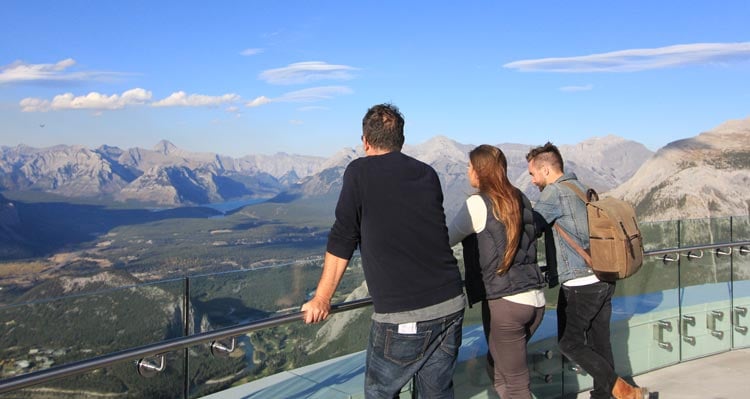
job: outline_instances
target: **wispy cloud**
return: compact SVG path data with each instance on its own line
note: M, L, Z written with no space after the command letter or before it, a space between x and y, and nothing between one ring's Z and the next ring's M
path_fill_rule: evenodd
M293 120L289 120L289 123L293 125L301 125L305 123L301 120L291 119Z
M630 49L582 56L521 60L508 63L502 66L506 68L522 71L560 72L567 73L594 72L631 72L691 65L708 64L718 64L750 60L750 42L738 43L700 43L676 45L658 48L636 49Z
M240 100L240 96L236 94L231 93L218 96L212 96L197 94L191 94L189 95L183 91L178 91L163 99L152 103L152 106L157 107L205 107L203 106L213 107L228 103L236 102Z
M287 93L273 101L282 102L311 102L330 99L341 95L345 95L353 93L353 90L345 86L324 86L320 87L317 87L299 90Z
M291 84L299 84L322 80L347 80L353 78L352 72L358 70L358 68L344 65L335 65L317 61L310 61L291 64L285 67L267 70L262 72L259 76L260 79L272 84L278 84L282 85Z
M75 81L103 80L123 75L122 73L94 71L67 71L72 67L76 65L76 61L72 58L68 58L53 64L30 64L18 61L6 66L0 66L0 84L15 83L50 82Z
M265 96L260 96L245 104L248 107L256 107L270 103L273 101L269 98Z
M244 56L251 56L259 54L263 52L265 50L261 48L248 48L246 49L241 51L240 54Z
M339 96L353 93L353 90L345 86L322 86L295 91L283 94L282 96L275 98L269 98L265 96L258 97L246 104L247 107L255 107L267 104L273 102L297 103L312 102L330 99Z
M83 96L75 96L71 93L67 93L55 96L50 102L50 100L35 98L26 98L20 101L20 105L23 112L43 112L54 110L88 109L99 110L112 110L124 108L125 106L146 104L152 97L152 92L140 88L136 88L124 92L120 95L116 94L106 95L96 92L92 92Z
M592 84L588 84L586 85L579 85L565 86L560 88L559 90L565 92L572 92L589 91L593 89L593 85Z

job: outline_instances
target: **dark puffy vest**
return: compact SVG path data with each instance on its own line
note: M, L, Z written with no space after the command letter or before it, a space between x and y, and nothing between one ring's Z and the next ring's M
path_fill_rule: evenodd
M536 234L531 203L524 194L518 191L522 204L522 221L523 225L516 255L510 268L500 276L496 273L504 253L504 249L507 244L505 225L494 217L492 210L492 203L484 194L480 194L487 208L487 218L485 228L482 232L467 236L462 242L464 251L465 281L468 300L470 305L485 299L494 299L524 292L533 289L539 289L545 286L544 278L537 263Z

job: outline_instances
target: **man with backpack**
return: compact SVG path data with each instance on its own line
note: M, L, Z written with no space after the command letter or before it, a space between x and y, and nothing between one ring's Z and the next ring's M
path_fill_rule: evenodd
M532 149L526 156L532 183L540 189L541 195L534 208L540 227L539 231L551 231L552 239L547 234L547 261L550 271L550 288L561 282L557 307L559 348L562 354L577 364L593 377L594 387L590 394L592 399L648 399L648 389L631 386L616 374L610 340L610 320L612 309L611 299L615 290L615 282L600 280L575 247L589 248L589 229L586 205L572 187L586 193L587 188L579 181L574 173L564 173L563 159L557 147L549 142L542 146Z

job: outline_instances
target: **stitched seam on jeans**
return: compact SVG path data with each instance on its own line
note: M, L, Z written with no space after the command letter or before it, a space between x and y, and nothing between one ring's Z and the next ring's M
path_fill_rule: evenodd
M445 348L444 342L449 339L452 339L454 334L456 334L454 330L461 327L463 323L463 318L459 318L452 321L452 326L449 322L449 327L443 331L444 336L443 340L439 346L439 350L441 350L448 355L453 356L458 347L460 347L460 342L456 342L450 352L447 350ZM459 324L459 319L462 321ZM451 333L451 336L447 335Z

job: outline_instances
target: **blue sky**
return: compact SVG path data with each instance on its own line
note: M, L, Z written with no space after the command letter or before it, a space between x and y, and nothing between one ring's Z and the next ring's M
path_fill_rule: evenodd
M174 1L64 1L4 0L0 17L0 145L45 147L57 144L78 144L93 148L103 145L151 148L163 138L184 149L232 155L287 153L329 156L343 147L359 146L361 119L369 106L387 101L398 105L405 116L407 144L418 144L440 134L463 143L573 144L594 136L613 134L641 142L654 151L672 141L697 135L730 119L750 117L750 1L464 1Z

